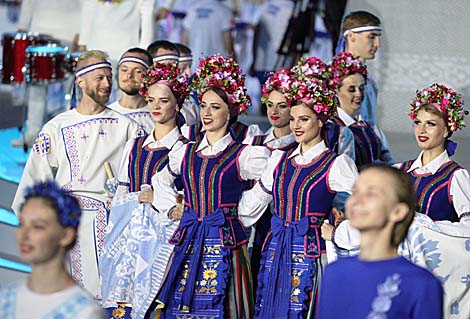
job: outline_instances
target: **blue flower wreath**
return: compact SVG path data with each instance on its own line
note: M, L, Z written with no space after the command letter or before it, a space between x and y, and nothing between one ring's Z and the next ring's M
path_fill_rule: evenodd
M59 187L56 182L52 180L50 180L43 182L39 182L26 189L25 202L30 198L41 197L51 200L57 212L60 224L65 227L69 227L78 228L81 215L81 210L77 199L71 195L71 193Z

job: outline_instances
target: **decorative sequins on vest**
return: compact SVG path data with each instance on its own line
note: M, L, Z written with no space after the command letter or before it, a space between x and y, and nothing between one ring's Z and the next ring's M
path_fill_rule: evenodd
M292 151L287 152L283 156L274 172L273 194L274 209L274 213L287 223L298 221L305 216L309 216L309 230L306 236L305 245L305 252L307 256L315 257L319 256L318 248L324 249L324 243L320 236L320 227L323 221L329 214L332 208L332 202L336 194L328 185L328 173L331 166L336 158L336 154L326 149L311 162L307 164L299 164L295 163L295 158L288 158ZM309 251L309 247L314 247L317 249Z
M452 160L442 165L435 174L418 174L413 171L407 173L412 179L415 185L417 194L417 212L428 215L431 219L436 221L443 220L448 220L454 222L460 221L454 208L450 192L451 179L454 173L462 167ZM411 167L414 161L412 160L401 163L400 170L407 172Z
M206 156L197 153L198 142L188 145L181 168L181 175L184 187L184 197L187 204L190 207L202 218L220 207L236 207L243 191L248 188L250 182L242 180L240 176L240 170L238 161L241 151L247 146L232 142L225 150L214 155Z
M147 146L143 147L143 145L148 135L144 135L135 139L135 141L129 156L128 172L130 184L129 187L129 192L134 192L139 191L142 184L151 184L151 179L154 174L158 172L166 166L169 160L168 155L170 151L167 147L162 147L153 149ZM175 182L177 189L182 189L181 180L178 178Z

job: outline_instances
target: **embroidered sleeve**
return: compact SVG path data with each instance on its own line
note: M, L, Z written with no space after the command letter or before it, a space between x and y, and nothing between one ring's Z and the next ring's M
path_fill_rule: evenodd
M56 156L56 143L53 135L47 125L43 129L39 134L38 138L33 146L25 166L22 177L18 186L12 205L14 212L18 214L24 197L24 190L36 182L41 180L54 179L58 168L58 162Z

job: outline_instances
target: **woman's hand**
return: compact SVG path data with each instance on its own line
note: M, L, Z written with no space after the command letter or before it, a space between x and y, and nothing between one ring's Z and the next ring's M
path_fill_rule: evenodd
M330 224L328 220L324 220L324 221L321 227L321 237L325 240L331 241L334 229L333 225Z
M139 202L152 204L153 200L153 190L149 189L144 189L146 190L141 190L138 197L139 201Z
M334 218L334 227L337 228L340 223L345 220L345 214L341 211L335 208L333 208L332 211Z
M172 219L179 220L183 217L182 216L184 209L184 196L181 194L177 194L176 197L176 205L173 209L171 213L171 215Z

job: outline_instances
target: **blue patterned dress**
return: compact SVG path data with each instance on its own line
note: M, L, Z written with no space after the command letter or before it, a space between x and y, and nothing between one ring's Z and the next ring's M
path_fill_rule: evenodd
M156 298L157 309L162 308L162 318L251 318L253 313L252 282L245 247L247 238L237 213L238 202L243 191L249 188L251 182L241 177L241 164L239 160L242 153L252 153L255 147L236 143L227 135L231 142L223 150L211 155L204 155L197 150L200 143L191 143L185 146L184 155L179 168L184 187L185 209L178 228L170 239L170 243L174 245L174 254L167 278ZM179 174L174 173L169 164L168 172L176 178Z
M315 298L318 281L317 274L321 271L318 259L325 250L325 244L320 235L320 227L323 221L329 217L336 192L329 187L328 180L329 171L338 156L326 148L309 163L299 165L295 161L295 157L291 157L292 150L283 154L274 172L274 180L272 190L265 190L272 193L274 205L274 212L271 229L264 246L258 283L255 318L304 318Z

